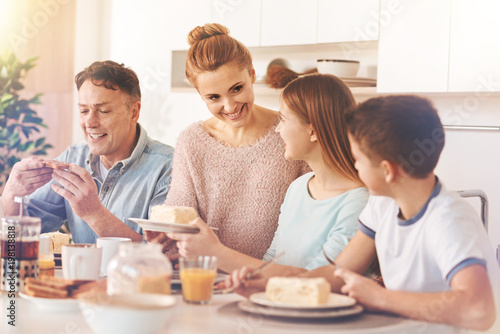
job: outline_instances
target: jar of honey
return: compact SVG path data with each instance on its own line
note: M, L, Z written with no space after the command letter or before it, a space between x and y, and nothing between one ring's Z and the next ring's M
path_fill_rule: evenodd
M47 254L41 254L39 258L39 275L40 277L45 276L52 276L53 278L55 271L55 265L54 256L51 252Z

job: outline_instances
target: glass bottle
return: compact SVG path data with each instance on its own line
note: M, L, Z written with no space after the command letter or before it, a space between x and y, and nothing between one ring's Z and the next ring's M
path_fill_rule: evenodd
M26 278L39 278L39 262L38 260L39 240L41 228L41 219L24 215L27 201L26 197L15 197L15 202L20 204L20 216L1 217L0 238L0 290L9 292L24 291L24 283Z
M171 294L171 283L172 267L170 261L162 252L162 245L151 243L122 243L119 247L119 252L111 260L108 266L107 290L108 294L160 293L161 294Z

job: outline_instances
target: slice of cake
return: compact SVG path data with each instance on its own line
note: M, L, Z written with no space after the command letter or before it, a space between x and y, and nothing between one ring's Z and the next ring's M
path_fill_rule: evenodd
M63 245L68 245L70 242L70 235L68 234L57 232L53 232L49 233L45 233L50 236L50 252L55 253L60 253Z
M191 207L174 206L170 206L163 204L152 207L151 211L150 220L164 222L172 223L187 224L191 221L198 217L195 209Z
M274 302L289 304L309 306L314 306L328 303L327 302L331 291L331 287L327 280L323 278L307 278L285 277L273 277L268 280L265 293L267 300Z

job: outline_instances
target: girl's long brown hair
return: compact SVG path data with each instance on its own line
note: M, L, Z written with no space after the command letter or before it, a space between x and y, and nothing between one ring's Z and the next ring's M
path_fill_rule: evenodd
M284 89L282 93L283 102L301 119L312 126L316 134L326 163L341 175L349 179L362 183L354 166L355 161L352 155L348 138L348 132L344 117L344 112L355 106L356 102L349 88L339 79L333 75L313 74L298 78L289 83Z

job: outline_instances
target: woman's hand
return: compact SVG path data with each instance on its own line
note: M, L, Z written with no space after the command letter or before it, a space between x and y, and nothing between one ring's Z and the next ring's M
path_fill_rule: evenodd
M214 232L200 217L188 223L192 226L199 228L200 232L196 234L182 233L168 233L167 236L171 239L176 240L180 255L184 257L205 255L210 256L218 256L224 247Z

